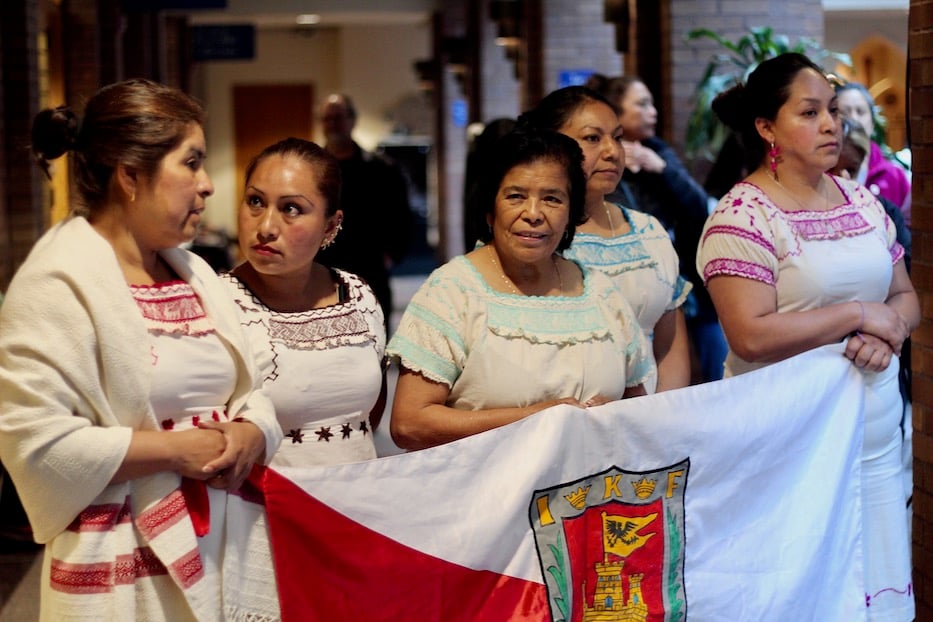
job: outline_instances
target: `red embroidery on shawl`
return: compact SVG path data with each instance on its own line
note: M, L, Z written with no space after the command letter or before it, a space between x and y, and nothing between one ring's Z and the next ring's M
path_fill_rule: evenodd
M173 576L183 589L187 589L199 581L204 575L204 570L198 550L195 549L180 557L173 563L169 569L170 574Z
M135 549L133 555L123 555L119 556L116 563L114 580L116 585L129 585L134 583L137 578L155 576L168 574L168 570L150 547L143 547Z
M147 540L151 540L180 521L188 518L187 504L180 490L175 490L147 511L140 513L136 520L136 524L140 531Z
M58 559L52 559L50 563L50 587L57 591L74 594L84 594L105 593L111 591L113 584L113 563L75 564L66 563Z
M68 531L77 532L100 532L112 530L119 523L127 523L131 520L130 503L128 496L123 504L106 504L89 506L78 515L67 528Z
M108 562L84 564L68 563L58 559L52 559L50 563L50 586L57 591L74 594L89 594L110 592L116 585L132 585L138 578L168 574L168 570L149 547L135 549L132 555L119 555L114 562Z

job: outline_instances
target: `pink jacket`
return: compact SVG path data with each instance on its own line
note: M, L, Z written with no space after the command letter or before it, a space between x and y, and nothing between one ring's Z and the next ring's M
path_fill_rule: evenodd
M897 164L887 159L882 153L880 147L872 141L869 159L867 178L864 185L874 194L882 196L890 200L900 208L906 223L910 225L911 189L911 183L904 169Z

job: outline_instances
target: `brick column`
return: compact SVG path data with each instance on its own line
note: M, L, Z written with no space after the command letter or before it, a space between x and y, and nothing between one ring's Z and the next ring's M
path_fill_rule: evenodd
M909 72L907 117L913 165L912 208L912 253L911 277L921 299L922 323L912 336L914 485L913 506L913 573L917 607L916 620L933 620L933 245L933 144L933 0L910 0L908 51Z
M5 288L15 269L22 261L45 226L43 191L45 181L29 153L32 120L39 110L39 76L38 57L39 3L35 0L23 2L0 2L0 37L3 81L2 122L5 135L0 147L4 151L0 163L4 165L5 179L17 182L2 186L3 202L9 246L9 250L0 266L0 287Z
M670 142L682 154L687 122L693 108L692 95L712 55L724 51L710 39L687 42L684 38L688 31L698 28L707 28L732 41L750 32L750 28L771 26L776 34L786 34L794 44L798 39L806 37L822 42L823 38L823 10L821 0L705 0L701 2L693 0L670 0L670 76L672 117L671 115Z

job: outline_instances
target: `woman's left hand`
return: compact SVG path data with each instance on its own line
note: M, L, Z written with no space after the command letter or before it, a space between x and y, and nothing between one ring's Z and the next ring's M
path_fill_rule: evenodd
M885 370L891 362L894 352L888 342L873 335L865 333L857 333L849 337L846 346L845 355L858 367L867 371L878 372Z
M225 437L226 446L221 456L204 466L204 472L213 472L217 475L205 481L210 486L218 489L237 490L249 474L253 464L259 461L265 448L265 438L258 426L246 420L239 420L224 422L200 421L199 428L219 430Z

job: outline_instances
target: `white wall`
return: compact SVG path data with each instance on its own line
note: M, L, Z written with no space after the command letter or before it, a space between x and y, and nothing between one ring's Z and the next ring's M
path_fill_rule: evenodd
M372 148L392 131L384 111L417 89L417 77L413 69L413 62L430 56L430 32L429 23L380 26L352 26L318 29L312 36L289 29L257 29L256 58L251 61L230 61L202 63L193 68L194 83L193 92L205 104L208 114L206 133L208 153L207 168L215 187L215 194L209 199L205 222L235 235L235 211L241 196L235 182L232 89L235 84L288 83L312 83L318 103L331 92L346 92L354 99L359 117L355 138L365 148ZM321 141L320 128L315 127L315 140Z
M836 12L828 11L824 13L824 47L832 51L848 53L858 44L868 37L875 36L883 37L902 50L906 57L908 29L908 13L906 9L902 11L850 11Z

